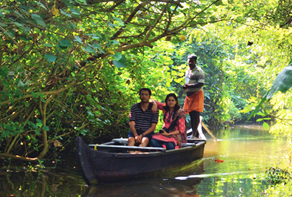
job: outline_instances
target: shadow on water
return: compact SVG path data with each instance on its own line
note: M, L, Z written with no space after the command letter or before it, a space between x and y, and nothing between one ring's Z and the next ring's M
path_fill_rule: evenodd
M204 172L203 165L203 161L199 160L176 171L172 171L171 173L164 174L158 177L152 178L144 178L133 180L120 182L110 183L106 183L93 186L89 187L86 192L82 195L83 197L104 196L110 197L115 196L139 196L143 197L154 196L197 196L196 186L204 179L202 178L196 178L183 181L175 177L183 175L186 176L190 174L194 175L198 175Z
M202 159L180 169L177 169L169 173L166 173L159 177L153 178L142 178L133 180L123 181L112 183L103 183L93 186L88 187L80 175L78 171L70 170L63 172L56 173L48 171L41 171L35 172L31 171L23 172L4 172L0 173L0 196L69 196L82 196L86 197L97 196L170 196L186 196L186 193L190 194L196 194L196 186L201 182L202 178L191 179L183 182L177 179L173 178L177 175L182 175L186 176L190 174L199 174L203 173L203 164Z
M207 141L203 159L193 163L178 170L158 177L130 180L112 183L104 183L89 187L87 186L76 168L76 161L74 157L68 158L59 169L32 171L34 170L8 172L0 171L0 196L60 196L85 197L104 196L108 197L115 196L171 196L175 197L206 196L264 196L265 192L269 185L266 181L264 172L267 167L275 166L286 167L287 161L288 160L285 156L286 146L286 140L283 138L275 138L259 126L244 125L217 132L216 136L219 141L215 142L211 139Z

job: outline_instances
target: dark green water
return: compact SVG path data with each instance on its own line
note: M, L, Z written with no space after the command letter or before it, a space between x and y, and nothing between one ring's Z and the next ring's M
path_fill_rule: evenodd
M287 159L285 155L286 140L282 138L275 138L258 126L238 126L228 130L224 130L215 134L218 140L216 143L210 138L207 142L203 159L188 166L183 170L159 177L140 179L88 187L79 174L75 167L75 158L72 158L69 164L63 167L61 171L51 170L46 170L35 172L32 168L24 172L0 172L0 196L84 196L88 197L95 196L169 196L177 197L220 196L229 196L233 197L238 196L265 196L265 191L268 187L264 172L268 167L277 166L285 168L288 163ZM216 162L216 159L223 160L221 163Z

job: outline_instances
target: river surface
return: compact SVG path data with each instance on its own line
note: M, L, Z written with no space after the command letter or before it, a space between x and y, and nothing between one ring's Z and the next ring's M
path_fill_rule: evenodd
M265 190L270 186L265 175L265 170L270 167L275 167L288 168L288 159L286 156L286 139L282 138L276 138L259 126L242 125L223 130L215 134L218 139L216 143L211 137L206 134L208 139L206 145L203 159L192 163L179 171L153 178L146 178L113 183L102 184L95 186L88 187L77 170L75 158L71 158L69 162L60 169L50 169L36 170L28 167L25 171L21 170L0 171L0 196L60 196L85 197L104 196L102 197L121 196L129 197L136 196L142 197L155 196L160 197L164 196L181 197L226 196L234 197L239 196L253 197L260 196L265 196Z

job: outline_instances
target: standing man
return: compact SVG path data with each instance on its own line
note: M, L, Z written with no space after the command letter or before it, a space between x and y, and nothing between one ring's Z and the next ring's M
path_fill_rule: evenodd
M197 56L195 55L190 55L189 54L187 64L188 62L189 67L185 75L186 82L183 86L184 89L186 93L186 96L184 104L184 110L190 115L192 128L194 137L198 137L198 130L197 130L200 120L200 113L203 112L204 104L204 95L202 87L203 86L205 82L205 78L204 71L200 68L196 66L197 64Z
M151 139L157 124L158 120L158 110L157 112L153 114L151 110L153 104L148 102L151 96L151 90L147 88L142 88L139 93L140 95L141 102L135 104L131 107L129 124L130 128L130 130L128 134L128 145L134 147L135 143L139 143L141 147L146 147Z

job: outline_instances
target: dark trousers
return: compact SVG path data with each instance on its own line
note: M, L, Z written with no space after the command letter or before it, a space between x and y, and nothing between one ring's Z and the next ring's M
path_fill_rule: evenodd
M199 134L197 129L200 121L200 112L194 111L193 111L189 112L189 113L191 120L191 125L193 132L193 136L195 137L199 137Z

